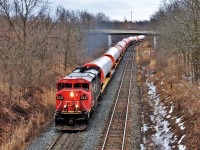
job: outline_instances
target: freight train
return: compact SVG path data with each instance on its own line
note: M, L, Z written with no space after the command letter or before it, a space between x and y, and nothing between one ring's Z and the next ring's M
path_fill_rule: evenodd
M95 109L102 94L107 84L111 78L125 51L131 44L139 42L143 40L145 36L141 35L139 36L132 36L124 39L118 42L115 46L110 48L99 58L91 62L87 63L80 67L75 69L72 73L61 79L57 83L56 104L55 119L55 125L58 130L84 130L87 124L90 119L92 114Z

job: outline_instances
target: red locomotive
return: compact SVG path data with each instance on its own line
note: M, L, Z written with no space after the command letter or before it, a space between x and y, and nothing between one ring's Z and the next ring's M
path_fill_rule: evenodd
M57 82L57 88L58 90L56 94L56 103L55 120L55 124L58 130L84 130L88 121L91 117L92 112L94 111L100 97L107 84L111 77L114 72L115 68L119 62L118 61L128 46L132 43L134 43L144 39L144 35L126 38L119 42L113 47L109 48L101 57L89 63L84 64L82 67L77 68L71 73L62 79Z

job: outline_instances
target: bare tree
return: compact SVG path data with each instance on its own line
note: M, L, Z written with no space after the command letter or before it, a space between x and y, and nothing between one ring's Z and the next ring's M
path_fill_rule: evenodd
M34 54L41 54L41 49L47 48L47 41L48 37L54 26L50 18L47 13L48 11L48 2L41 0L0 0L0 11L6 22L8 26L4 28L4 37L8 37L3 40L6 46L3 51L4 55L7 59L6 60L11 62L4 62L9 67L4 68L10 77L9 78L9 85L10 97L12 97L12 90L14 85L16 84L21 86L23 92L25 89L34 85L33 81L38 79L34 75L35 69L34 67L38 66L37 62L35 58L37 55ZM41 56L37 58L43 63L45 57ZM41 80L41 69L45 67L40 67L40 71L39 80Z
M87 33L92 26L93 26L94 18L92 14L85 12L87 11L82 12L76 11L71 11L67 10L62 7L58 7L57 9L58 23L58 27L57 25L58 31L58 37L60 44L59 43L61 50L62 48L61 54L63 54L64 58L63 57L64 70L66 71L68 64L72 65L73 63L77 64L81 63L80 59L81 60L86 48L86 45L84 45L85 38Z
M167 51L173 54L177 54L177 55L181 54L182 58L183 59L179 61L184 63L185 67L184 71L186 76L190 76L191 75L193 79L193 81L198 81L199 78L200 80L200 54L199 49L200 37L199 32L200 34L200 11L199 7L200 5L200 1L198 0L182 0L178 1L171 1L171 3L164 3L163 7L152 17L152 25L160 31L161 35L159 49L164 51L168 50ZM180 74L182 74L181 71Z

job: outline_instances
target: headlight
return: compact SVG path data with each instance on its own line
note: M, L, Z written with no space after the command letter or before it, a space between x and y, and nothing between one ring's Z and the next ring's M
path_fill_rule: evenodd
M77 103L75 103L74 107L75 111L78 111L79 108L79 104Z
M64 97L62 95L58 95L57 98L57 100L64 100Z
M70 92L70 97L73 98L74 96L74 92Z
M76 110L78 108L78 104L76 104L75 106Z

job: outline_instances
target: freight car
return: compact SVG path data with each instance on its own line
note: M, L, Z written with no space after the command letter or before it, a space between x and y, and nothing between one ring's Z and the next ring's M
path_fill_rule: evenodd
M119 42L113 47L109 48L101 57L89 63L84 64L82 67L77 68L71 73L62 79L57 82L56 104L55 119L55 125L58 130L84 130L87 124L90 119L92 114L95 109L100 98L107 84L111 78L119 61L123 55L123 54L129 45L143 40L145 36L141 35L142 36L137 36L126 38Z

